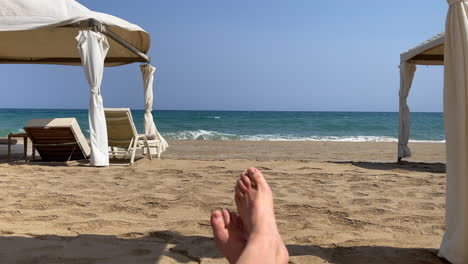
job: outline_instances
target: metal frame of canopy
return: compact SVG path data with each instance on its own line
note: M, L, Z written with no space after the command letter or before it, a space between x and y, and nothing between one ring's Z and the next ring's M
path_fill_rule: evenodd
M109 29L107 27L97 20L91 18L91 19L79 22L73 25L69 25L69 27L82 27L86 25L86 26L90 27L93 31L102 33L109 37L142 59L142 61L138 60L133 60L133 62L145 62L150 63L151 60L150 57L145 54L136 48L128 42L120 37Z
M60 27L67 28L71 27L76 28L83 28L81 29L89 28L93 31L102 33L110 38L133 53L140 59L125 57L117 58L119 57L107 58L105 60L106 63L112 63L121 62L125 63L142 62L151 63L151 58L141 51L139 50L130 43L116 34L104 25L99 21L93 18L81 21L68 25ZM78 58L51 58L23 60L14 59L0 58L0 64L45 64L49 63L53 64L62 63L80 63L82 59Z

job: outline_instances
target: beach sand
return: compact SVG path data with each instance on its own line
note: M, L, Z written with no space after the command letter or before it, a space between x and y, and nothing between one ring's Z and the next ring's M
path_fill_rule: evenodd
M67 165L16 161L8 164L4 158L0 163L0 263L227 263L215 248L208 217L212 210L222 208L234 209L233 195L234 183L241 171L250 166L255 166L263 171L274 192L278 226L288 248L291 263L446 263L436 257L444 230L445 184L445 144L412 143L413 157L402 164L396 164L396 143L292 142L201 141L171 141L169 149L160 160L140 159L131 167L114 166L106 168L95 168L75 161Z

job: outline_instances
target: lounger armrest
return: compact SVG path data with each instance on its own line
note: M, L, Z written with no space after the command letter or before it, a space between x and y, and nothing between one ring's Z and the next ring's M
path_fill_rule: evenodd
M150 140L155 140L157 138L156 135L157 134L146 134L147 139Z
M0 144L3 145L7 145L8 143L8 138L0 138ZM15 139L10 139L11 145L15 145L17 144L17 140Z
M147 142L151 144L152 142L152 144L156 143L160 143L160 140L150 136L149 135L139 134L139 140L144 140L145 137L147 141Z
M138 139L141 140L147 140L147 138L145 134L138 134Z

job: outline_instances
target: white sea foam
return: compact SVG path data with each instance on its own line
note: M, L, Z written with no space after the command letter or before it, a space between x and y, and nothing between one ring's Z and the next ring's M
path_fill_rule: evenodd
M179 139L202 140L234 140L257 141L312 141L335 142L398 142L398 139L393 137L377 136L345 136L341 137L337 136L319 136L301 137L289 135L271 135L267 134L249 135L239 135L226 133L222 133L214 131L198 130L194 131L185 131L174 133L165 133L162 135L170 139ZM441 143L445 143L445 140L438 141L424 140L410 140L410 142Z
M11 131L13 130L7 129L0 129L0 137L5 137L10 133L23 133L26 132L22 129L18 129Z

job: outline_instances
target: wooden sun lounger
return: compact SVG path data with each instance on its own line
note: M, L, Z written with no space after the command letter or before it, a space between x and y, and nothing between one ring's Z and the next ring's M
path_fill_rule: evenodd
M90 148L75 118L56 118L52 119L36 119L30 120L24 128L32 142L34 147L44 161L66 161L87 159L90 155Z

